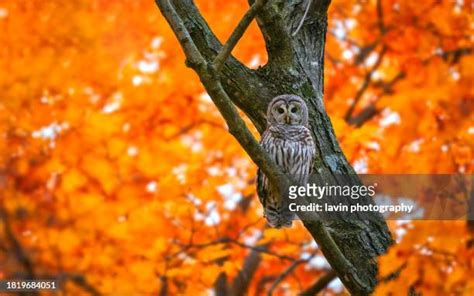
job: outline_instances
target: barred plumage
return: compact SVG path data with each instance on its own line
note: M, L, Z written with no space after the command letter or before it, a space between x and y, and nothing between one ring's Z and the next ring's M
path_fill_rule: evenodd
M293 95L282 95L273 99L268 108L267 115L267 128L262 135L261 144L275 162L279 166L296 181L301 184L306 183L311 170L313 160L315 153L315 146L308 127L308 111L305 103L300 97ZM257 174L257 189L260 200L264 208L265 216L269 225L276 228L291 226L294 214L290 212L284 201L279 202L276 189L269 182L266 176L259 170Z

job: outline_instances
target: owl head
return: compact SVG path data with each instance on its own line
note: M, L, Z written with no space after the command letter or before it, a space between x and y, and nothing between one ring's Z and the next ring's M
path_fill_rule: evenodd
M267 121L269 125L273 125L277 124L282 125L299 125L308 126L308 112L306 104L300 96L286 94L275 97L270 103L267 110Z

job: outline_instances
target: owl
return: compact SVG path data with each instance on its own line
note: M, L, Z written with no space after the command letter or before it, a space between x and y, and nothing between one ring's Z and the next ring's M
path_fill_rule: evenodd
M305 184L311 171L313 161L315 154L315 145L308 127L308 110L304 101L299 97L295 95L281 95L274 98L270 103L267 110L267 127L262 136L260 143L264 149L280 168L295 181L299 184ZM264 209L264 214L269 225L275 228L290 227L295 216L288 208L288 204L284 205L287 198L279 199L278 194L277 187L270 183L268 178L259 170L257 173L257 192Z

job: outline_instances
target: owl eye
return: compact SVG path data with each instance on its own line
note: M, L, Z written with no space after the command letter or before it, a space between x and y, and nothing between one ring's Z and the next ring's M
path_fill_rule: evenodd
M293 113L297 112L297 108L296 107L292 107L290 110L291 113Z
M281 107L279 108L278 108L277 112L278 110L278 113L282 114L286 111Z

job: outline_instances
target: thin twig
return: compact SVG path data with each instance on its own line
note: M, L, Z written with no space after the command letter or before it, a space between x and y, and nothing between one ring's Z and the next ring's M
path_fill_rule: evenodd
M358 103L369 86L371 82L372 77L374 73L379 67L381 64L383 57L384 56L386 51L386 47L384 46L383 46L381 51L378 56L376 61L372 67L369 71L365 76L363 82L361 86L357 92L352 103L346 113L344 117L346 121L346 122L350 122L352 118L353 113Z
M260 9L264 6L267 0L256 0L242 18L237 26L214 60L213 65L217 73L220 73L222 67L234 48L245 32L257 14Z
M237 246L255 251L276 257L282 260L295 261L299 259L290 256L284 255L279 254L268 250L268 244L260 245L255 246L243 243L231 238L225 237L216 240L204 243L194 244L180 245L182 249L172 254L167 256L169 258L173 258L192 249L202 249L207 247L216 245L221 244L233 244Z
M263 292L265 287L269 282L273 282L276 278L276 276L274 275L266 275L262 277L261 277L257 284L256 283L255 295L263 295Z
M271 296L280 283L290 274L301 264L306 263L313 258L316 254L314 252L309 258L305 259L300 259L295 261L284 271L279 275L270 288L267 293L267 296Z
M380 112L381 108L376 108L376 105L380 99L387 95L391 94L393 92L393 88L397 82L404 78L407 74L403 71L400 71L394 78L387 82L382 81L374 83L374 87L381 88L383 92L370 104L362 109L357 115L350 118L348 123L356 127L360 127Z
M255 251L276 257L282 260L295 261L299 260L295 258L290 256L284 255L279 254L268 250L268 246L266 245L254 246L246 244L233 240L228 240L228 242L234 244L243 248L247 248Z

